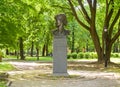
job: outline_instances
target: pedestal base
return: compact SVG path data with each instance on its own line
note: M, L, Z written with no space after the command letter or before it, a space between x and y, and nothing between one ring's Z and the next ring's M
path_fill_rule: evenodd
M53 73L53 76L69 76L69 74L67 73Z

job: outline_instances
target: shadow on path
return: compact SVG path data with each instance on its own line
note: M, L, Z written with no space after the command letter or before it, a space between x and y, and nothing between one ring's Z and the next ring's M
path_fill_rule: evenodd
M9 62L18 69L16 70L18 71L12 71L8 72L9 76L9 80L11 81L11 85L8 87L120 87L120 75L116 73L111 72L107 73L109 72L92 71L78 70L68 70L69 75L73 77L61 77L55 78L57 77L52 76L52 64L50 63L44 63L26 62Z

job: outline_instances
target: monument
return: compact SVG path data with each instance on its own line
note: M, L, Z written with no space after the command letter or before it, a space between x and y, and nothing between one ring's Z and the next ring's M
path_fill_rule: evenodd
M67 21L66 16L65 14L59 14L55 16L56 24L57 29L53 30L52 34L53 32L53 38L54 36L53 41L53 75L62 76L66 76L68 75L67 70L67 35L69 35L69 31L64 29L64 26L67 25Z

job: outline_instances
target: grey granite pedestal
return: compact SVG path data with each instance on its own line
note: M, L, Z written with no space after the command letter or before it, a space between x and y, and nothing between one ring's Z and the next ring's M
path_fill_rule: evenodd
M58 76L67 76L68 75L67 70L67 42L66 35L54 35L53 46L53 75Z

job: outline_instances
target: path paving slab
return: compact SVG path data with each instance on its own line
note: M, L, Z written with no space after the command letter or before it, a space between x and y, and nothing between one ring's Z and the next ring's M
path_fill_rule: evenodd
M40 63L42 64L34 63L28 63L10 62L18 69L17 71L13 71L7 72L9 75L9 79L10 83L8 87L120 87L120 75L119 73L109 72L92 71L78 70L68 70L68 74L71 76L75 76L75 77L64 79L56 78L54 79L52 75L52 72L51 67L44 67L45 65L48 66L52 66L51 63ZM44 78L44 74L47 75L51 75L49 76Z
M95 79L91 79L83 78L81 79L79 79L75 80L77 79L72 80L74 79L70 80L72 79L66 80L44 80L46 79L38 80L33 80L35 81L31 80L20 80L12 82L11 86L8 87L120 87L120 81L113 80L109 79L99 79L101 78L97 79L99 78Z

